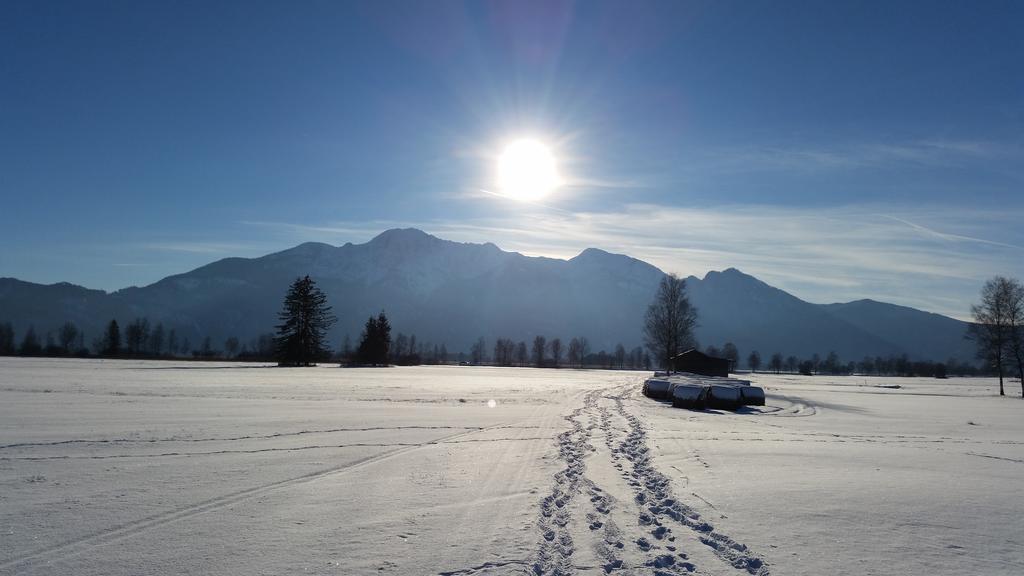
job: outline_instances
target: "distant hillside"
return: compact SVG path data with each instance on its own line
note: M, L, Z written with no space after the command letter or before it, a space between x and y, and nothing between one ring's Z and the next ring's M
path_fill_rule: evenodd
M890 342L899 343L900 348L910 356L917 358L928 358L935 350L947 350L948 356L935 358L943 360L949 357L972 361L975 350L974 343L965 339L966 323L944 316L907 307L865 299L852 302L822 305L827 312L865 331L876 335Z
M764 356L776 352L808 358L816 352L823 356L833 349L845 360L859 359L866 355L886 355L903 352L903 348L897 343L848 322L817 305L806 302L734 269L729 269L723 272L709 272L702 281L691 277L689 284L692 300L701 312L701 327L698 333L702 342L721 343L731 339L744 355L755 348Z
M537 334L553 337L587 336L593 350L612 349L619 341L629 348L641 344L641 320L663 274L658 268L636 259L591 248L568 260L528 257L487 244L459 243L440 239L415 229L387 230L365 244L330 245L312 242L258 258L227 258L141 288L129 288L109 294L68 284L46 286L0 278L0 321L12 320L19 335L32 323L43 336L69 319L85 329L88 343L112 317L124 325L140 315L165 324L196 344L207 334L218 344L231 335L246 341L271 330L288 284L300 275L310 274L327 294L340 321L331 334L337 346L346 333L356 340L367 317L385 308L397 331L416 334L421 342L445 343L451 351L466 350L481 335L491 344L497 336L529 341ZM803 356L835 350L845 361L900 352L921 359L972 361L973 353L962 337L967 325L961 321L900 306L868 301L823 305L809 303L734 269L688 278L689 293L700 314L698 336L703 345L734 341L744 354L755 348L765 355L775 352Z

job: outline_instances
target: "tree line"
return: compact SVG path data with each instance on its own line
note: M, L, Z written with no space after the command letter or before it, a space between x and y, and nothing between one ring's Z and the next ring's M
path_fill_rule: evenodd
M638 346L628 351L620 342L612 352L601 351L591 352L589 341L586 337L574 337L566 343L559 337L549 339L543 335L536 335L528 346L526 341L517 342L510 338L497 338L490 355L484 338L480 337L471 347L468 363L476 365L489 365L511 367L583 368L588 367L600 367L610 369L649 369L651 365L650 355Z
M774 352L765 363L759 351L754 350L747 356L745 366L754 373L764 368L768 372L777 374L786 373L809 375L827 374L832 375L908 376L943 377L948 375L965 376L983 375L987 372L974 365L951 358L945 362L911 360L906 354L883 356L866 356L858 361L843 361L835 351L831 351L823 357L816 352L809 358L799 358L793 355L784 356L781 352ZM711 356L729 358L732 366L737 367L739 352L732 343L727 343L723 350L711 345L706 348L706 353ZM729 348L729 353L722 352Z
M537 335L529 347L525 341L516 342L509 338L498 338L494 344L493 355L489 358L485 339L481 336L471 347L467 363L478 365L488 363L499 366L580 367L597 365L609 368L651 368L651 357L638 346L628 352L622 344L618 344L612 354L604 351L592 354L586 337L574 337L565 346L559 337L548 340L546 336ZM283 366L303 366L331 358L331 353L325 342L326 332L336 320L325 297L310 276L295 280L290 288L279 316L281 321L275 339L278 363ZM343 365L358 366L412 365L426 363L440 363L450 361L446 346L419 342L414 334L391 336L392 327L385 311L367 319L357 346L353 347L346 335L339 357Z
M32 324L19 341L11 322L0 323L0 355L7 355L86 358L91 357L152 359L189 357L198 358L268 360L274 359L273 334L263 334L243 344L235 335L216 345L209 336L202 338L194 348L188 337L180 337L174 329L166 329L161 322L152 327L148 318L141 317L134 320L122 329L116 319L110 320L100 336L94 337L87 346L85 332L72 322L66 322L55 332L49 330L42 339Z
M643 320L644 345L627 350L620 342L612 352L592 352L587 337L573 337L566 344L561 338L536 335L531 343L498 337L490 352L482 336L471 347L469 353L449 354L445 345L419 342L414 334L398 333L392 342L390 322L383 311L368 318L357 347L352 347L348 336L337 355L327 345L326 331L336 322L326 297L309 276L297 279L288 289L275 333L264 333L244 344L232 335L217 347L208 335L196 346L161 323L152 326L146 317L138 317L122 330L116 319L111 320L102 333L85 346L86 334L71 321L41 337L31 324L19 342L11 322L0 322L0 355L147 358L183 357L277 361L284 366L304 366L334 358L347 365L410 365L453 361L509 366L641 369L670 366L672 357L696 345L697 312L686 296L685 281L672 274L664 276ZM945 362L911 360L905 355L865 357L858 361L841 361L836 352L804 358L774 352L765 363L757 349L747 355L746 366L755 372L766 366L769 371L808 374L854 374L896 376L999 375L1000 394L1005 396L1004 379L1007 371L1015 371L1024 397L1024 287L1019 280L998 276L985 283L979 303L972 306L973 320L965 336L975 342L982 367L951 359ZM727 341L721 348L711 345L705 349L708 355L727 358L734 370L742 358L735 344Z

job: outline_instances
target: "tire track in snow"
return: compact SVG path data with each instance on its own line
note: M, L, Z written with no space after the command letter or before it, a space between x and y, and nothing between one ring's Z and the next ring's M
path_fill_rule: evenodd
M41 560L51 560L53 555L70 556L87 551L95 547L112 543L152 529L236 504L266 493L330 476L347 473L368 465L404 454L424 447L437 445L483 431L500 428L502 424L453 434L420 444L400 447L337 466L286 479L244 489L134 521L128 522L87 535L20 555L0 563L0 571L15 574L28 569Z

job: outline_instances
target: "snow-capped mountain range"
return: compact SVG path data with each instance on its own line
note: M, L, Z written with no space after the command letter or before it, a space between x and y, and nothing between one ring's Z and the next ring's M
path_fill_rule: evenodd
M152 325L160 322L195 343L208 334L216 344L233 335L245 342L273 329L286 287L295 278L309 273L326 293L339 321L330 334L337 347L346 334L356 341L367 317L384 309L396 331L416 334L420 342L444 343L450 351L466 350L482 335L489 346L499 337L529 341L539 334L551 338L588 337L592 350L612 350L618 342L629 348L640 345L642 318L664 272L638 259L591 248L568 260L526 256L489 244L458 243L441 239L415 229L392 229L363 244L332 245L311 242L258 258L227 258L144 287L132 287L109 293L64 283L43 285L7 278L0 279L0 321L12 321L19 336L32 324L41 336L70 320L86 331L87 343L114 317L123 326L137 317L147 317ZM945 316L871 300L822 305L807 302L732 268L687 279L688 294L699 311L698 338L703 346L733 341L744 355L755 348L765 357L775 352L802 357L836 351L844 361L870 356L907 353L913 359L970 361L974 357L971 343L963 339L966 323Z

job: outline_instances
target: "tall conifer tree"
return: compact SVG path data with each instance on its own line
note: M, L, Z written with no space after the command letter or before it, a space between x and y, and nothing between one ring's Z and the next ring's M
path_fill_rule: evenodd
M312 366L318 361L328 356L330 352L326 344L326 331L336 322L336 318L332 313L325 294L318 288L313 280L308 276L294 280L288 291L279 318L282 323L278 325L275 340L276 355L280 366Z

